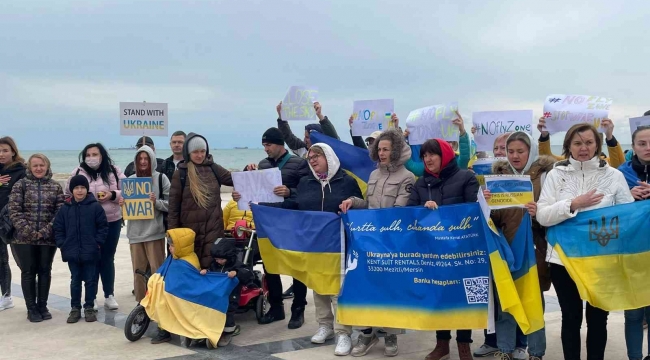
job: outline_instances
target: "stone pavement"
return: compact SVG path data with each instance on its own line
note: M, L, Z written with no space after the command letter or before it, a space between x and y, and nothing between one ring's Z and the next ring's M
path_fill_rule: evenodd
M117 251L115 262L116 272L115 295L120 307L116 312L103 309L103 298L100 284L98 322L70 324L65 323L70 309L69 298L69 269L57 253L53 266L50 308L53 315L53 320L33 324L26 321L26 313L20 285L20 272L11 258L15 308L0 312L0 359L183 359L264 360L269 359L308 360L335 359L333 339L324 345L314 345L310 343L310 338L318 328L310 291L304 326L296 330L287 330L287 320L267 325L258 325L253 311L237 315L237 321L243 330L228 347L211 350L201 347L186 348L180 345L180 340L176 335L170 344L151 345L148 340L156 331L155 324L150 325L147 335L135 343L129 342L124 336L124 323L128 314L137 304L131 292L134 286L128 241L124 229ZM546 293L547 354L545 359L558 360L563 358L560 337L561 316L555 294L552 290ZM435 332L408 331L398 337L400 352L396 359L422 359L435 346ZM627 359L624 336L624 319L622 313L611 313L609 319L609 335L606 359L611 360ZM383 340L364 359L383 359ZM483 332L478 330L473 332L474 348L478 348L483 342ZM583 359L587 357L584 344L587 326L583 324ZM291 299L284 303L288 318L290 311ZM287 287L292 279L283 276L283 282ZM452 348L452 359L457 359L457 350Z

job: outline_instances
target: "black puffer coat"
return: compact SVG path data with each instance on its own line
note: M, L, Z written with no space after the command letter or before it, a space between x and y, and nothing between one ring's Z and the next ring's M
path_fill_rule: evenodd
M407 206L414 206L423 205L428 201L435 201L438 206L472 202L476 202L479 188L479 184L476 178L472 172L468 170L463 170L458 167L457 162L452 160L446 166L440 173L440 177L436 177L426 171L423 176L417 180L414 187L411 192Z
M6 167L0 164L0 176L9 175L11 178L7 184L0 184L0 209L4 208L8 204L9 200L9 196L11 192L13 185L19 180L26 176L26 170L25 166L21 163L16 163L10 167Z

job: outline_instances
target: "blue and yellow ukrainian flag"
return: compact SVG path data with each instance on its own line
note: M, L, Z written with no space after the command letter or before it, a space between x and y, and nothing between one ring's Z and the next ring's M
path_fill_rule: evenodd
M524 334L529 334L544 327L544 319L542 303L542 295L539 283L532 233L532 225L530 216L526 211L516 235L510 245L502 234L496 235L490 231L486 231L486 236L494 284L497 289L502 310L511 314L515 319Z
M226 274L212 273L201 275L197 269L184 260L174 259L170 256L149 280L147 294L140 304L144 306L149 317L158 323L160 327L172 333L194 339L209 339L215 346L222 333L225 324L230 294L239 282L236 278L228 278Z
M265 267L269 273L286 275L294 277L319 294L324 295L337 295L340 289L341 275L344 271L344 235L341 220L337 214L326 212L298 211L282 209L257 205L251 205L257 228L258 243Z
M330 146L338 157L342 168L351 176L356 180L359 185L361 191L365 197L368 182L370 175L376 168L376 163L371 160L369 156L369 151L341 141L317 132L310 132L311 143L324 143Z
M549 228L547 232L547 240L559 256L568 272L577 285L581 298L596 307L609 311L616 311L643 308L650 305L650 287L647 282L650 277L650 237L647 232L650 227L650 201L636 201L638 202L577 213L576 217Z

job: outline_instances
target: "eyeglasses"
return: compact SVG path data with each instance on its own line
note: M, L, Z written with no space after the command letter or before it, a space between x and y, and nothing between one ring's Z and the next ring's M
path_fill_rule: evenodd
M307 158L309 162L311 162L315 161L319 158L320 158L321 155L320 154L316 154Z

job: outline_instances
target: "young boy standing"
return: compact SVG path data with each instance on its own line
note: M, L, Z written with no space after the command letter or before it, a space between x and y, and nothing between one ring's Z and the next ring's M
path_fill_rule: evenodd
M82 175L76 175L70 179L69 190L73 195L57 213L54 224L54 230L57 247L61 249L63 261L68 263L71 274L71 311L67 320L68 323L77 323L81 317L81 308L82 280L85 285L85 294L84 313L86 322L96 322L96 312L93 307L96 296L98 283L94 278L97 264L100 258L100 247L104 242L108 232L108 222L103 209L92 193L88 193L89 185L87 178Z

